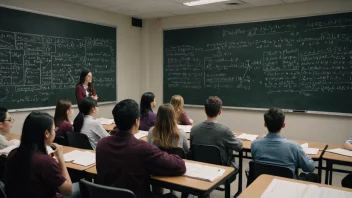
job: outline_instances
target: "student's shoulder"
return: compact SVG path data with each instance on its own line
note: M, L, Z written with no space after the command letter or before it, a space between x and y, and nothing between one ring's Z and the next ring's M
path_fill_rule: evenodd
M298 144L298 143L291 140L284 139L286 140L284 140L286 144L286 146L287 144L290 148L295 149L301 148L300 144Z
M33 163L36 164L45 164L45 166L50 165L58 165L55 159L52 157L46 154L40 153L36 153L35 155L34 153L33 159Z

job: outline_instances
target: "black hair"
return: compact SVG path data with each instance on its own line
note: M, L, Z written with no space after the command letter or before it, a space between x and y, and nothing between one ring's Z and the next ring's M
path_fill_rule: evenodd
M285 121L285 115L283 111L281 109L277 108L270 108L266 113L265 111L264 117L265 123L267 127L269 132L274 133L275 133L279 132L282 128Z
M83 84L87 75L89 74L87 73L92 73L92 72L86 69L82 70L80 74L80 78L78 84ZM96 95L95 90L92 84L93 83L88 83L88 92L92 94L92 95Z
M80 101L78 105L79 111L79 112L75 119L73 125L75 133L76 132L80 132L83 126L84 120L84 116L89 114L91 110L97 106L97 104L95 100L93 98L89 97L86 97Z
M140 105L140 113L142 117L143 117L147 116L149 111L153 112L150 104L152 102L155 100L155 95L151 92L147 92L143 94L141 98Z
M2 107L0 107L0 122L4 122L6 118L6 114L8 111L6 108Z
M121 131L127 131L131 129L134 124L136 120L136 119L140 117L140 113L138 103L131 99L126 99L117 103L112 112L116 126Z
M212 118L218 116L219 113L222 107L222 101L219 97L215 96L209 96L206 100L204 105L205 107L205 111L208 117Z
M22 133L21 138L21 142L19 148L12 151L9 155L5 176L5 190L7 186L18 186L18 190L15 192L17 196L14 197L24 197L29 196L30 198L32 193L31 174L31 165L33 156L37 153L47 154L46 146L44 141L45 137L45 130L52 134L53 121L53 117L47 113L37 112L31 112L26 118L23 125Z

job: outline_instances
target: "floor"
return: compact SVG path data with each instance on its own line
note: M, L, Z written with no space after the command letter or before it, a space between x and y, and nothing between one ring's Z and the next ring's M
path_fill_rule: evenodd
M335 186L341 186L341 180L348 174L343 173L333 172L333 178L332 185ZM244 159L243 162L243 185L242 189L245 190L246 185L247 181L244 171L245 170L248 168L249 159ZM236 179L231 185L231 196L235 195L236 191L237 193L238 185L238 175ZM214 190L210 195L211 198L223 198L224 196L224 191L218 191ZM322 178L323 184L325 181L325 170L323 170ZM347 167L339 166L334 166L334 168L337 168L346 169L346 168ZM180 197L180 193L176 193L178 197ZM352 171L351 167L350 169L347 168L347 171L348 170ZM191 196L190 194L189 198L193 198L192 194ZM325 164L323 164L323 167L325 167ZM317 170L314 171L317 173Z

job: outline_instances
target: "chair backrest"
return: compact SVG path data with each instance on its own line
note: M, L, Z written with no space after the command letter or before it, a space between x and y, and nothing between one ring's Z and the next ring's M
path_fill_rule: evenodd
M183 149L179 147L175 148L170 148L166 149L168 148L159 147L159 149L168 153L168 154L172 154L177 155L181 158L184 159L186 159L186 155Z
M7 197L5 191L4 183L1 181L0 182L0 198L6 198Z
M283 177L288 178L293 178L293 174L292 170L286 167L264 163L263 163L251 161L249 163L249 174L247 180L247 186L248 186L258 177L263 174L267 174L270 175Z
M84 198L136 198L133 192L129 190L120 188L112 187L96 184L89 182L84 179L80 179L80 189L81 197Z
M56 143L60 145L67 146L68 146L68 143L66 138L64 137L66 136L56 136L54 140L54 143Z
M209 145L203 145L193 144L191 145L192 159L196 161L214 164L218 165L222 165L221 154L219 148L215 146Z
M92 148L88 138L87 135L77 132L67 132L66 135L68 143L68 147L69 146L77 148L84 149L93 150L93 148Z

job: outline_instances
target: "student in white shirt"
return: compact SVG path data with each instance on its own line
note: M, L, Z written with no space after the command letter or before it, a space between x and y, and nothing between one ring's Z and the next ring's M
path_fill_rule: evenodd
M8 141L5 136L6 134L10 133L10 131L12 127L12 123L14 123L14 119L12 119L6 108L0 107L0 149L3 149L7 147L16 143L16 141Z
M96 146L98 142L101 138L109 136L109 135L106 131L102 126L100 122L95 120L94 116L95 116L97 111L96 107L97 105L96 101L93 98L89 97L85 97L79 104L79 111L80 111L76 118L75 118L73 126L75 132L79 132L87 135L91 145L94 150L96 149Z

